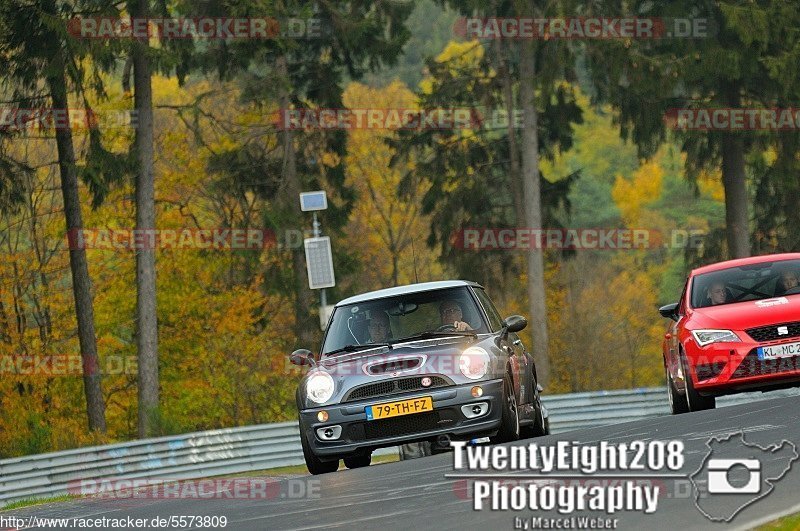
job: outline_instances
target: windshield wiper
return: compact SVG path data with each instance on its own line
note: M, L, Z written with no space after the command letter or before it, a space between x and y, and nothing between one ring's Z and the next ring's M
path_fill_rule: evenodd
M385 347L392 348L392 345L389 343L372 343L368 344L361 344L357 345L351 344L346 345L340 348L324 354L326 356L328 356L343 352L354 352L376 348Z
M443 337L461 336L470 337L477 337L477 333L474 331L451 331L447 332L443 331L428 331L392 341L393 344L418 340L429 339Z

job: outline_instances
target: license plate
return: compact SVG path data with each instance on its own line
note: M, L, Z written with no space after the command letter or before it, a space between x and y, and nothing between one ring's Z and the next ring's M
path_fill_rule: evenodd
M785 357L791 357L800 355L800 342L799 342L771 346L759 347L757 351L759 359L773 359Z
M367 416L367 420L374 420L419 413L433 410L432 397L421 397L419 398L393 402L366 407L365 410Z

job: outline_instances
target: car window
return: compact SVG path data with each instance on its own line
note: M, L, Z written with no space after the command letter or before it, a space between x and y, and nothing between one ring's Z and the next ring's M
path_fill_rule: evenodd
M480 288L476 288L474 291L481 305L484 309L488 318L491 331L496 331L501 328L503 319L484 290Z
M337 307L334 312L325 338L322 351L323 355L350 345L362 345L372 343L393 342L428 331L433 331L446 323L443 319L454 319L454 313L447 313L445 318L440 312L444 303L448 307L452 307L454 302L460 309L462 320L478 333L489 332L479 307L466 286L463 287L414 293Z
M800 276L800 260L781 260L783 261L765 262L744 266L729 268L696 276L693 282L691 301L693 307L698 308L798 294L800 290L798 283Z

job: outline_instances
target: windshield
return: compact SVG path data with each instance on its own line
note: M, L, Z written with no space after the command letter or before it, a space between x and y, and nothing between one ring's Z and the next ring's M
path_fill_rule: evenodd
M447 289L415 293L338 307L334 312L322 350L323 355L336 351L350 345L363 345L375 343L393 343L426 332L440 330L444 332L464 333L454 331L455 322L466 323L468 332L483 333L488 331L482 314L467 286Z
M782 260L784 261L767 262L731 268L696 276L693 282L692 293L692 306L698 308L798 294L800 290L800 260Z

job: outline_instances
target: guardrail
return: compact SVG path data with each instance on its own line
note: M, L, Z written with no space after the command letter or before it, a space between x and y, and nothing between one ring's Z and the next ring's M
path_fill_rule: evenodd
M18 500L47 497L68 493L71 486L82 480L122 479L179 480L244 473L304 463L299 438L299 429L296 422L278 423L216 430L150 439L0 460L0 508ZM612 424L669 414L666 391L663 387L633 390L596 392L543 396L543 401L550 414L552 432L557 433L579 428ZM764 394L752 393L719 399L720 406L772 397L800 394L799 389ZM380 449L375 455L397 453L396 448Z

